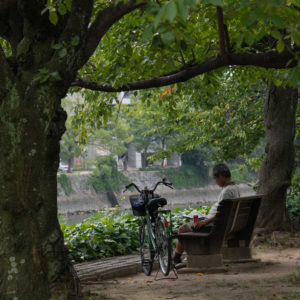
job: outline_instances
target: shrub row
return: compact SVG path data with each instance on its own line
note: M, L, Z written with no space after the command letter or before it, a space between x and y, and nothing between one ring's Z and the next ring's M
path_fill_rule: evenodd
M139 217L134 217L130 211L125 211L119 212L118 208L111 210L102 210L90 218L86 219L78 224L71 225L61 224L62 232L63 230L66 245L69 251L69 255L72 262L79 262L108 257L133 253L137 252L139 248L139 238L138 234L139 222L140 222ZM179 226L188 220L184 216L192 211L192 209L176 209L172 213L173 232L177 232ZM197 210L205 214L209 208L200 206Z

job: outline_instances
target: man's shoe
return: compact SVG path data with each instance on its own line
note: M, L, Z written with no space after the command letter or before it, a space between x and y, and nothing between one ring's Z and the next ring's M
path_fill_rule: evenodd
M173 261L175 265L178 264L180 264L182 262L181 259L181 255L178 255L176 252L175 255L173 257Z

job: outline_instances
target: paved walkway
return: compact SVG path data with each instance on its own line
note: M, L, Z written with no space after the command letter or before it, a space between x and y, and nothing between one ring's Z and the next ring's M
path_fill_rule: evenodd
M75 264L75 268L76 272L81 281L95 281L103 279L107 279L135 274L141 272L141 262L139 254L132 255L120 256L109 258L103 259L77 264Z

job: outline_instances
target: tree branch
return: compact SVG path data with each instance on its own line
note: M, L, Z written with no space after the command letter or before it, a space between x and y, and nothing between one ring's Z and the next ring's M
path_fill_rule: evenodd
M101 39L114 23L115 23L125 15L138 8L145 5L146 3L134 0L130 0L128 1L121 1L117 4L113 3L110 7L104 9L99 12L95 20L89 29L88 36L85 53L86 61L92 55L99 43Z
M230 41L229 36L228 29L226 24L224 24L225 39L227 48L227 52L230 53L231 51Z
M106 92L116 92L134 90L138 90L157 87L161 87L179 82L183 82L188 80L201 74L209 72L225 66L233 65L240 66L256 66L266 68L290 68L296 65L296 60L291 63L288 67L286 66L287 62L294 58L289 52L285 51L279 54L277 51L270 51L265 53L251 54L238 53L232 54L228 54L228 61L222 60L220 56L213 57L202 63L190 65L183 69L182 68L171 72L168 74L158 77L154 77L146 79L142 79L135 82L132 82L120 87L116 88L110 85L103 85L96 82L92 82L82 78L78 78L70 85L88 89Z
M217 8L217 12L218 28L219 41L220 53L221 57L225 57L226 52L225 47L225 41L224 26L223 15L223 11L222 7L218 6Z

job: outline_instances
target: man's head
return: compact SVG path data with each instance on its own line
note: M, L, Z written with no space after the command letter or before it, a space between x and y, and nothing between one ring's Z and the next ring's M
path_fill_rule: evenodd
M221 187L230 182L231 180L231 173L227 165L223 163L217 163L213 168L213 177L218 185Z

